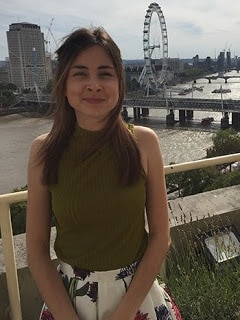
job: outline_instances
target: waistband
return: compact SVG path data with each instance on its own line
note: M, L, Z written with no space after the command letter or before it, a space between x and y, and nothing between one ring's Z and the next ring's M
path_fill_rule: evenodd
M132 276L135 274L139 261L136 261L129 265L118 269L105 271L91 271L72 266L62 261L59 261L58 271L63 274L67 275L70 278L76 278L82 280L90 280L90 278L92 282L97 281L95 282L104 281L113 281L125 279L127 277Z

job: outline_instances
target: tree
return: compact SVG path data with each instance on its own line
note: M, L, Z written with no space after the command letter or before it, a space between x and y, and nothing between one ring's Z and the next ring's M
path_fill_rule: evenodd
M16 85L12 83L7 83L9 84L6 84L5 88L8 90L15 91L17 90L17 86Z
M25 233L26 227L26 210L27 206L26 202L21 202L17 203L11 204L10 208L11 214L12 227L13 231L13 235L22 234L20 233ZM27 186L25 186L20 188L16 188L12 191L15 192L27 190Z
M240 171L235 171L231 172L225 173L219 175L216 178L204 191L208 191L216 189L223 188L231 186L238 185L240 181Z
M26 219L27 203L25 202L17 202L19 203L14 203L10 205L11 217L12 227L13 231L13 235L22 234L20 233L25 233L26 227ZM13 192L17 192L27 190L27 184L26 186L14 189ZM51 227L55 225L55 217L56 216L52 215L51 223Z
M226 155L240 152L240 137L238 132L231 128L230 129L224 130L219 130L213 137L213 145L211 148L207 149L207 158L218 156Z
M213 167L198 169L168 175L166 179L167 186L170 192L178 190L179 191L179 195L184 196L191 195L216 189L235 185L239 184L240 180L240 172L238 171L231 172L231 164L230 167L230 172L224 172L221 170L225 167L229 166L229 164ZM207 150L207 158L231 154L236 153L240 153L240 138L239 133L232 129L226 130L221 130L216 133L213 137L213 146Z
M169 174L166 179L168 189L174 191L173 186L179 190L179 196L186 196L204 192L209 186L213 184L213 183L219 175L219 171L213 167L208 167L210 168L205 168L192 170L179 173Z
M1 107L8 107L14 104L14 102L15 104L17 100L16 98L16 94L15 96L12 90L5 89L1 89L3 90L0 90L0 103Z

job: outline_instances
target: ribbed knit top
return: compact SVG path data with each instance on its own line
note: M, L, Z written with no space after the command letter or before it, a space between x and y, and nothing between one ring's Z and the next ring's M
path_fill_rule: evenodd
M125 266L140 258L144 252L148 241L145 226L144 215L146 187L146 179L143 172L138 182L133 185L124 187L119 184L119 175L116 160L110 144L106 144L92 155L83 161L78 161L79 157L99 138L99 131L88 131L77 126L68 146L64 152L59 164L58 183L50 188L52 196L52 205L56 220L57 235L55 242L55 250L59 259L71 265L86 269L99 271L115 269Z

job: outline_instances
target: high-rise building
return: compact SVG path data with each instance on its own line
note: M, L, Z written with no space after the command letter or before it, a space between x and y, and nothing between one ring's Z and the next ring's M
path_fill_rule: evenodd
M229 49L226 53L226 69L229 70L231 69L231 53Z
M9 31L7 31L7 36L9 55L10 81L16 85L20 89L26 89L41 88L46 86L47 80L46 60L45 53L44 40L44 36L39 26L38 25L24 22L20 23L14 23L9 26Z
M193 65L194 67L198 67L199 65L199 56L197 53L197 55L193 57Z
M225 51L221 51L218 56L217 61L217 65L218 71L224 71L225 69Z

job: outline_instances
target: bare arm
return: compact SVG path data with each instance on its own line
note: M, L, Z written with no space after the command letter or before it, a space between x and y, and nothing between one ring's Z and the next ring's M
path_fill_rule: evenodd
M27 256L29 268L40 292L49 309L53 315L55 320L79 320L79 319L73 307L59 275L51 260L49 246L50 234L51 206L50 193L47 186L44 186L41 182L42 167L37 163L36 159L38 150L45 136L40 136L33 142L30 153L28 169L28 190L27 213L26 229L27 249Z
M170 238L167 201L164 170L162 157L157 136L151 129L139 127L136 127L136 135L139 142L139 145L142 158L142 164L147 176L147 201L146 205L149 230L149 242L147 248L126 294L115 312L108 320L121 320L119 319L131 320L135 319L137 311L151 287L163 263L170 244Z

